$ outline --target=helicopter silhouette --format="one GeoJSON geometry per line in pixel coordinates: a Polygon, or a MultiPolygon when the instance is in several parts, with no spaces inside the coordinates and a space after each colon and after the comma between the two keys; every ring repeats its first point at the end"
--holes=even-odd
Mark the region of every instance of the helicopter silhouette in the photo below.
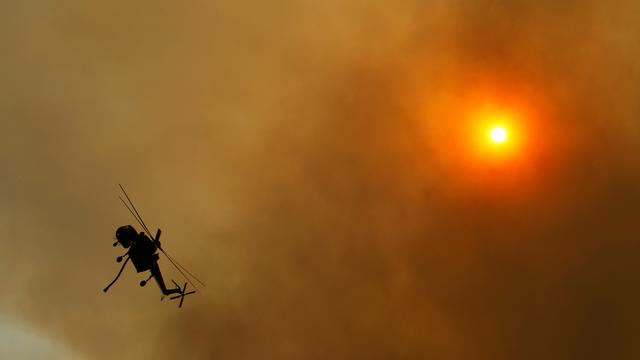
{"type": "Polygon", "coordinates": [[[151,233],[126,192],[123,186],[119,184],[120,188],[125,196],[129,204],[121,197],[119,197],[121,201],[141,226],[143,231],[139,232],[131,225],[124,225],[119,227],[116,231],[115,237],[117,241],[113,243],[114,248],[119,245],[128,250],[125,254],[116,258],[117,263],[124,261],[122,267],[112,282],[102,290],[106,293],[109,289],[119,278],[130,259],[138,273],[149,271],[150,273],[147,279],[140,282],[140,286],[144,287],[151,278],[154,278],[163,295],[161,301],[165,296],[174,295],[170,297],[171,300],[180,299],[179,306],[181,309],[185,296],[196,293],[194,290],[186,292],[187,284],[191,284],[195,288],[197,288],[187,275],[188,274],[197,282],[201,285],[206,286],[198,278],[181,265],[163,249],[160,242],[161,230],[157,230],[155,237],[151,235],[151,233]],[[182,288],[173,280],[174,288],[167,288],[158,264],[159,257],[158,250],[164,255],[186,280],[182,288]]]}

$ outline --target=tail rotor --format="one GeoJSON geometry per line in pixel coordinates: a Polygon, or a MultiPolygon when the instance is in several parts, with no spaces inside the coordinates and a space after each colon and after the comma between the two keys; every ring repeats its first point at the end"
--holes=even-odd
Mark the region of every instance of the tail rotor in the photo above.
{"type": "Polygon", "coordinates": [[[183,287],[181,290],[178,284],[174,281],[172,280],[178,289],[180,289],[180,294],[175,296],[170,297],[170,300],[173,300],[180,299],[179,306],[177,307],[181,308],[183,304],[184,298],[184,297],[188,295],[193,294],[197,291],[193,290],[195,291],[186,292],[186,288],[189,282],[185,282],[183,287]]]}

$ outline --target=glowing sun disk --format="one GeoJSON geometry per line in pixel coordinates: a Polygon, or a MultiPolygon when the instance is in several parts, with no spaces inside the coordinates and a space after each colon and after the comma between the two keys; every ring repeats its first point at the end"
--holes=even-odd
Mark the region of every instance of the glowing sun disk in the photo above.
{"type": "Polygon", "coordinates": [[[497,144],[504,143],[507,139],[507,131],[502,127],[495,127],[490,130],[490,137],[491,141],[497,144]]]}

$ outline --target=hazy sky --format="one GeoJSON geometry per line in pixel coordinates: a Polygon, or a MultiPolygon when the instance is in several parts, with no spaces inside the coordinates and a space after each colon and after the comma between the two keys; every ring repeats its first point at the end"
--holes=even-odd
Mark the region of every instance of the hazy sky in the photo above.
{"type": "MultiPolygon", "coordinates": [[[[20,1],[0,3],[0,208],[2,295],[0,299],[0,353],[3,358],[21,351],[58,351],[89,359],[193,358],[198,359],[637,359],[640,355],[640,229],[640,4],[633,1],[468,1],[296,0],[248,1],[20,1]],[[116,227],[135,222],[118,200],[118,183],[124,183],[151,228],[162,227],[164,247],[208,284],[180,308],[161,299],[155,283],[141,289],[132,267],[106,295],[101,290],[118,271],[112,240],[116,227]],[[522,120],[521,135],[527,140],[516,160],[500,165],[481,162],[468,143],[468,113],[483,102],[515,110],[522,120]]],[[[164,258],[159,262],[166,279],[181,279],[164,258]]]]}

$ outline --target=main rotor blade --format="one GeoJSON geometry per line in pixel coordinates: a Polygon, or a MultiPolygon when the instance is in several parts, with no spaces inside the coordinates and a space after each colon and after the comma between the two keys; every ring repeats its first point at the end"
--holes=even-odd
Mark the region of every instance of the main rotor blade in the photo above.
{"type": "Polygon", "coordinates": [[[144,229],[144,227],[142,223],[135,213],[134,213],[126,202],[121,198],[123,197],[119,197],[119,198],[123,204],[129,211],[136,220],[141,227],[143,227],[143,231],[144,229]]]}
{"type": "Polygon", "coordinates": [[[171,263],[181,274],[185,279],[189,283],[195,288],[197,289],[197,286],[191,282],[191,281],[186,275],[173,261],[162,248],[158,248],[167,258],[171,263]]]}
{"type": "Polygon", "coordinates": [[[154,238],[143,220],[143,219],[137,210],[135,206],[130,198],[124,188],[121,184],[118,184],[131,206],[135,212],[139,220],[145,231],[146,231],[150,238],[154,240],[154,238]]]}
{"type": "Polygon", "coordinates": [[[163,250],[163,253],[169,258],[176,264],[186,272],[195,280],[204,287],[206,287],[206,285],[193,274],[187,269],[178,262],[178,261],[163,250]]]}

